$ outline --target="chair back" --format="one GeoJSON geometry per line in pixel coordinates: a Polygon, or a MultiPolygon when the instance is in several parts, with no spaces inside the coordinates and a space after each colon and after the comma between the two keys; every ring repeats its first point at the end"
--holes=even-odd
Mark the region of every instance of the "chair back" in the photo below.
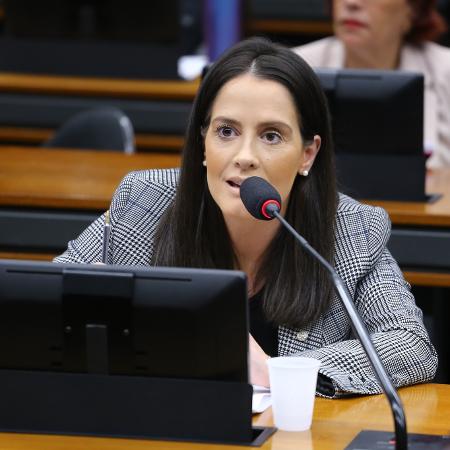
{"type": "Polygon", "coordinates": [[[83,111],[72,117],[60,127],[50,139],[44,143],[44,147],[61,147],[83,149],[110,150],[122,151],[126,153],[134,153],[135,149],[133,126],[129,118],[120,109],[112,107],[104,107],[83,111]]]}

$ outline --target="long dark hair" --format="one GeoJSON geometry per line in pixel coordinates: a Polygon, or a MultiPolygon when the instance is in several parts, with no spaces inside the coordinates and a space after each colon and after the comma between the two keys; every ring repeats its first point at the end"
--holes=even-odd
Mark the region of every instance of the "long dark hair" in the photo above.
{"type": "MultiPolygon", "coordinates": [[[[334,161],[330,127],[330,120],[325,95],[315,74],[305,61],[288,49],[261,38],[253,38],[241,42],[225,53],[209,70],[201,84],[193,106],[188,125],[178,188],[173,204],[168,208],[160,222],[156,233],[152,263],[156,265],[232,269],[234,257],[229,235],[220,209],[211,197],[206,180],[206,171],[202,164],[204,156],[204,140],[201,131],[209,125],[210,115],[213,103],[221,87],[235,77],[250,72],[257,77],[279,82],[289,90],[297,107],[301,134],[304,142],[312,141],[315,134],[321,136],[322,144],[308,177],[296,177],[290,196],[285,218],[330,262],[334,260],[334,229],[337,201],[334,161]]],[[[264,282],[264,308],[267,318],[277,325],[300,327],[318,318],[328,308],[332,289],[327,273],[299,247],[290,235],[281,228],[265,253],[256,279],[264,282]]]]}
{"type": "Polygon", "coordinates": [[[436,7],[436,0],[407,0],[413,9],[413,17],[410,31],[404,37],[405,41],[418,44],[431,40],[431,41],[436,40],[447,31],[447,25],[445,20],[436,7]]]}

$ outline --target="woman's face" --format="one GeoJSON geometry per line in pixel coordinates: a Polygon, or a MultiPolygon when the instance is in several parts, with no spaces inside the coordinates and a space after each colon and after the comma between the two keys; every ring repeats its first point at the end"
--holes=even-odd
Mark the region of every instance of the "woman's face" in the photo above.
{"type": "Polygon", "coordinates": [[[384,48],[391,45],[399,43],[403,40],[403,36],[410,30],[412,17],[412,8],[407,0],[333,0],[333,17],[335,34],[342,41],[346,47],[354,47],[369,48],[375,45],[384,48]]]}
{"type": "Polygon", "coordinates": [[[282,85],[274,81],[258,78],[250,74],[244,74],[229,81],[220,90],[212,105],[211,118],[205,137],[205,155],[208,185],[210,193],[221,210],[226,220],[235,217],[248,219],[250,215],[245,209],[240,199],[239,185],[248,177],[257,176],[264,178],[279,191],[285,209],[295,178],[299,172],[310,169],[320,145],[320,137],[316,136],[313,143],[305,147],[300,131],[297,110],[290,92],[282,85]]]}

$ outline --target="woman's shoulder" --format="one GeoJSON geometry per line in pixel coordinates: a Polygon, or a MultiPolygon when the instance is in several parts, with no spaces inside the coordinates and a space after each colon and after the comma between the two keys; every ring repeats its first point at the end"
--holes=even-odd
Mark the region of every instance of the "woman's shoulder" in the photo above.
{"type": "Polygon", "coordinates": [[[446,82],[450,82],[450,48],[431,42],[427,42],[425,45],[425,51],[430,55],[430,59],[435,69],[436,73],[439,73],[446,78],[446,82]]]}
{"type": "Polygon", "coordinates": [[[388,217],[387,212],[383,208],[363,203],[345,194],[341,193],[340,192],[337,210],[337,218],[343,218],[355,214],[370,217],[374,216],[381,217],[388,217]]]}
{"type": "Polygon", "coordinates": [[[126,184],[127,186],[131,186],[141,183],[147,185],[157,185],[169,187],[176,187],[178,183],[179,172],[179,168],[172,168],[170,169],[151,169],[135,171],[129,172],[123,179],[121,184],[126,184]]]}
{"type": "Polygon", "coordinates": [[[335,223],[335,268],[342,278],[349,283],[356,282],[373,268],[383,253],[385,249],[390,236],[390,221],[388,215],[384,209],[361,203],[350,197],[340,194],[335,223]]]}
{"type": "Polygon", "coordinates": [[[442,57],[446,58],[442,61],[436,61],[440,64],[444,63],[445,64],[450,64],[450,59],[448,59],[450,56],[450,48],[433,42],[428,41],[423,44],[423,48],[424,52],[428,53],[433,56],[440,57],[442,57]]]}
{"type": "Polygon", "coordinates": [[[402,63],[400,68],[406,70],[418,70],[428,72],[431,68],[431,74],[434,76],[444,76],[448,78],[450,75],[450,48],[438,44],[433,42],[428,41],[420,45],[406,44],[402,50],[402,63]]]}
{"type": "Polygon", "coordinates": [[[170,169],[155,169],[135,171],[129,173],[124,177],[116,191],[116,195],[121,193],[123,191],[128,191],[130,195],[137,195],[141,196],[146,193],[149,194],[155,189],[161,192],[165,189],[167,189],[171,191],[175,189],[178,183],[179,172],[179,168],[174,168],[170,169]]]}
{"type": "Polygon", "coordinates": [[[119,213],[130,206],[136,207],[146,211],[150,209],[157,202],[162,208],[165,203],[169,203],[174,196],[178,182],[179,173],[179,169],[174,168],[172,169],[157,169],[134,171],[129,173],[124,177],[116,190],[112,201],[111,212],[119,213]]]}
{"type": "Polygon", "coordinates": [[[391,223],[387,212],[383,208],[362,203],[344,194],[340,194],[336,217],[336,239],[354,238],[356,236],[365,236],[370,241],[376,240],[379,244],[386,243],[390,235],[391,223]]]}
{"type": "Polygon", "coordinates": [[[342,63],[342,54],[343,52],[342,45],[338,39],[334,37],[329,37],[314,41],[304,45],[293,48],[292,50],[306,60],[307,63],[314,67],[339,67],[342,63]]]}

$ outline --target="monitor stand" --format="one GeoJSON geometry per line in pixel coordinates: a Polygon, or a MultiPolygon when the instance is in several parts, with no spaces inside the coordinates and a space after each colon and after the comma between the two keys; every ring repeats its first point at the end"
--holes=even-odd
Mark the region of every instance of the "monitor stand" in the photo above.
{"type": "Polygon", "coordinates": [[[205,380],[193,380],[114,375],[104,375],[12,370],[0,370],[0,398],[6,407],[0,408],[0,431],[72,435],[108,436],[127,438],[193,441],[259,446],[274,432],[275,428],[252,428],[252,386],[246,383],[205,380]]]}
{"type": "MultiPolygon", "coordinates": [[[[389,432],[373,430],[362,430],[344,450],[395,450],[395,436],[393,432],[389,432]]],[[[433,450],[448,450],[450,447],[450,435],[408,434],[408,450],[424,450],[428,449],[433,450]]]]}
{"type": "Polygon", "coordinates": [[[336,154],[336,161],[339,191],[358,199],[426,202],[432,198],[425,194],[425,178],[426,172],[424,155],[406,155],[340,153],[336,154]]]}

